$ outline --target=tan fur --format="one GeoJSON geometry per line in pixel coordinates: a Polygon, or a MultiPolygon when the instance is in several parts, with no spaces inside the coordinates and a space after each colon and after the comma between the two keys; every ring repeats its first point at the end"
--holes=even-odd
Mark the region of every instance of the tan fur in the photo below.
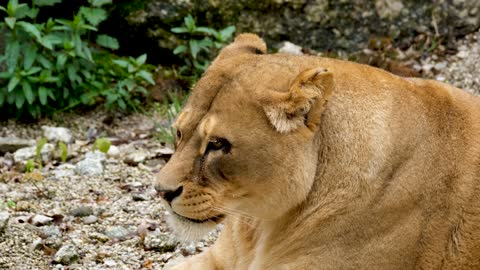
{"type": "Polygon", "coordinates": [[[182,185],[184,191],[166,207],[173,213],[170,221],[180,238],[198,237],[220,222],[226,224],[216,244],[201,254],[191,258],[173,269],[246,269],[250,270],[285,269],[480,269],[480,100],[451,86],[428,80],[402,78],[372,67],[333,59],[303,56],[257,54],[266,51],[263,40],[251,34],[239,36],[233,44],[224,49],[196,86],[176,126],[181,133],[176,152],[155,180],[158,190],[175,190],[182,185]],[[219,138],[226,138],[231,144],[231,149],[208,151],[209,142],[214,142],[219,138]],[[222,215],[224,219],[198,224],[181,217],[203,220],[222,215]]]}

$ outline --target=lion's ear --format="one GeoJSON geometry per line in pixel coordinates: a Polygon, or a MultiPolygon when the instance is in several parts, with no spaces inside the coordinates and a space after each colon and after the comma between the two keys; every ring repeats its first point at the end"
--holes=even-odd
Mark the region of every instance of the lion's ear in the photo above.
{"type": "Polygon", "coordinates": [[[239,35],[235,38],[234,42],[227,46],[223,49],[221,51],[215,60],[217,61],[237,55],[246,53],[253,54],[265,54],[267,51],[267,47],[264,41],[260,37],[255,34],[248,33],[244,33],[239,35]]]}
{"type": "Polygon", "coordinates": [[[320,68],[306,70],[300,73],[293,82],[287,92],[276,92],[268,97],[268,99],[264,100],[264,109],[272,125],[281,133],[288,133],[302,126],[306,126],[313,131],[319,125],[324,106],[332,94],[334,86],[333,75],[327,69],[320,68]]]}

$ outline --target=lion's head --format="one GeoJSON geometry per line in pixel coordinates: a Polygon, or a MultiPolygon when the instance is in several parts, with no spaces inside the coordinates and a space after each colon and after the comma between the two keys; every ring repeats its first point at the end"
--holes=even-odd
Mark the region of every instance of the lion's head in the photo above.
{"type": "Polygon", "coordinates": [[[266,44],[256,35],[244,34],[237,37],[235,41],[223,50],[194,88],[188,101],[174,125],[177,131],[175,153],[156,178],[155,185],[171,215],[170,221],[180,237],[191,238],[200,236],[230,215],[248,216],[260,219],[274,219],[284,214],[305,199],[314,181],[318,158],[318,145],[321,139],[316,134],[326,102],[333,92],[333,74],[321,67],[302,66],[297,63],[293,64],[284,56],[266,55],[266,44]]]}

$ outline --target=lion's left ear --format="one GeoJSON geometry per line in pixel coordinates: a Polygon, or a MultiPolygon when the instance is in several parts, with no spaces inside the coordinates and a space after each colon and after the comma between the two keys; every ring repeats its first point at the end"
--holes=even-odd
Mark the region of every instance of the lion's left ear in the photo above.
{"type": "Polygon", "coordinates": [[[264,109],[272,125],[281,133],[288,133],[302,126],[306,126],[313,131],[319,125],[322,112],[323,112],[325,103],[328,101],[332,94],[334,86],[333,76],[331,72],[323,68],[307,69],[300,73],[293,82],[287,92],[279,92],[271,93],[268,98],[263,99],[264,109]]]}

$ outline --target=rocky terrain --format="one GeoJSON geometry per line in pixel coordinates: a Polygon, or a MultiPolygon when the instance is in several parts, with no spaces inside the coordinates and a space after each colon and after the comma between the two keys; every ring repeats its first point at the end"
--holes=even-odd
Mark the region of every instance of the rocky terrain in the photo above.
{"type": "MultiPolygon", "coordinates": [[[[213,232],[200,241],[181,243],[177,242],[165,222],[166,213],[152,187],[152,179],[173,153],[171,146],[163,144],[154,136],[156,129],[154,122],[163,123],[163,119],[153,111],[151,116],[139,114],[128,115],[110,114],[97,110],[86,114],[62,113],[32,124],[19,123],[12,120],[0,124],[0,269],[160,269],[167,263],[202,251],[214,241],[218,231],[213,232]],[[95,139],[106,137],[112,144],[104,154],[104,147],[95,144],[95,139]],[[41,137],[48,141],[37,156],[36,146],[41,137]],[[30,159],[37,160],[33,170],[30,159]],[[39,159],[43,160],[43,166],[39,166],[39,159]],[[66,150],[59,145],[67,145],[66,150]]],[[[454,54],[443,56],[430,55],[407,64],[424,76],[447,82],[476,94],[480,93],[480,32],[455,42],[458,51],[454,54]]]]}

